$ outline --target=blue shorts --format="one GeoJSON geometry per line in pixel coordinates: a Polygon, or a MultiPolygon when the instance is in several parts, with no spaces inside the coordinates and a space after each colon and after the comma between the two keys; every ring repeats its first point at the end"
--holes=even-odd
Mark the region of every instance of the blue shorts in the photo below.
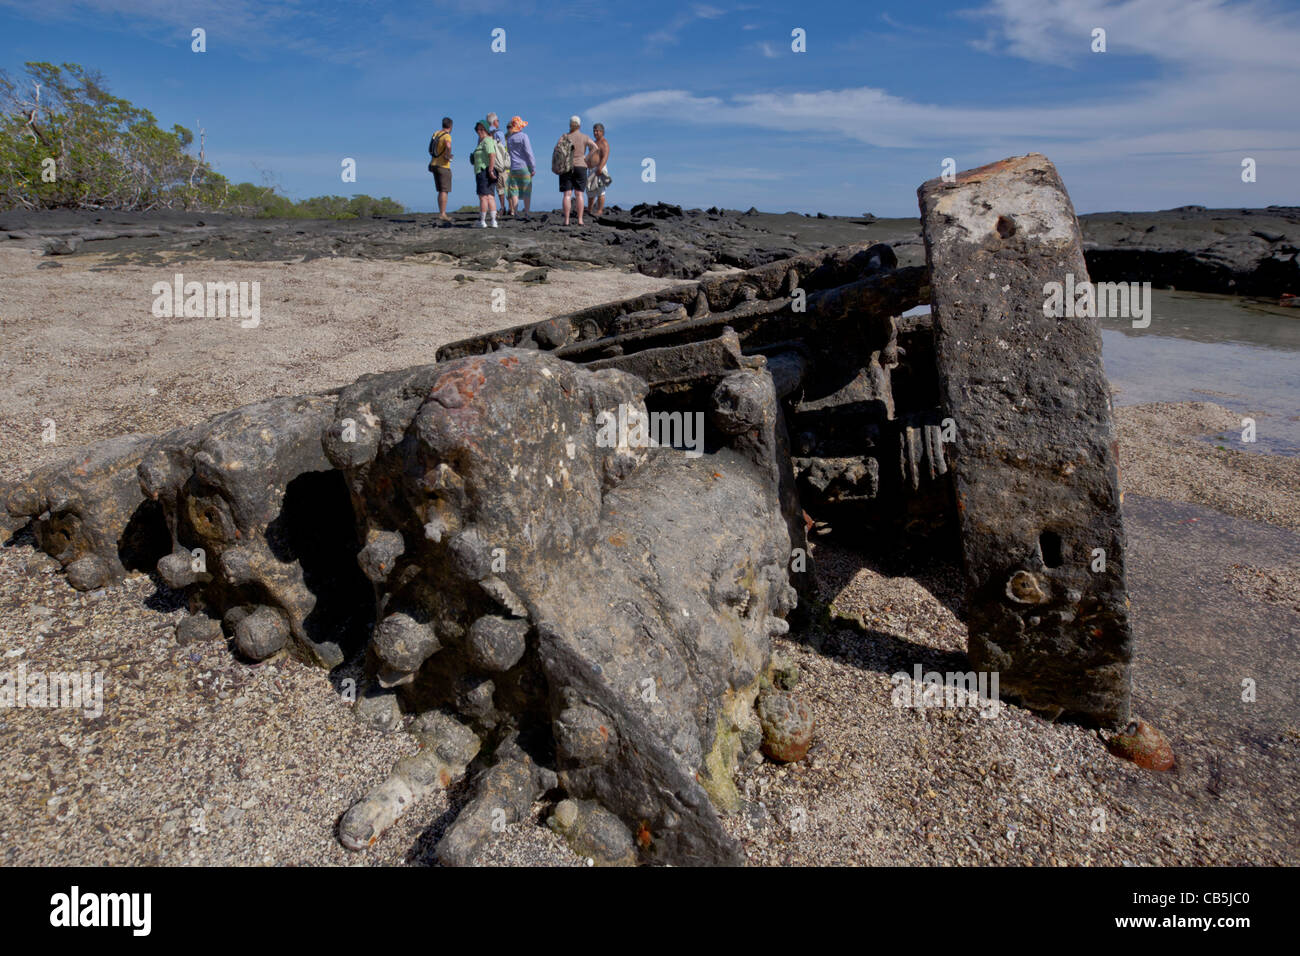
{"type": "Polygon", "coordinates": [[[476,194],[479,196],[494,196],[496,193],[496,183],[489,178],[490,174],[488,169],[475,172],[476,182],[476,194]]]}

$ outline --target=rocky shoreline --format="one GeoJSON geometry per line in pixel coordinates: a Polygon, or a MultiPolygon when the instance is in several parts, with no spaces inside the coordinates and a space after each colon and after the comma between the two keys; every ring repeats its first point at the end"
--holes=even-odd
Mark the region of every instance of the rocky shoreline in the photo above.
{"type": "MultiPolygon", "coordinates": [[[[924,262],[918,218],[841,217],[717,209],[699,210],[658,203],[625,210],[617,206],[583,226],[564,226],[556,212],[535,214],[530,221],[504,220],[499,231],[478,231],[474,214],[457,214],[450,225],[437,223],[434,214],[420,214],[359,220],[253,220],[206,213],[17,210],[0,213],[0,246],[39,247],[52,256],[100,254],[106,265],[152,265],[199,260],[296,261],[343,257],[386,260],[422,259],[488,269],[500,262],[538,268],[615,268],[655,277],[694,278],[719,268],[748,268],[824,248],[860,242],[884,242],[893,246],[903,267],[924,262]]],[[[1166,211],[1093,213],[1079,217],[1088,269],[1094,281],[1149,281],[1158,287],[1268,297],[1300,293],[1300,206],[1218,210],[1189,206],[1166,211]]]]}

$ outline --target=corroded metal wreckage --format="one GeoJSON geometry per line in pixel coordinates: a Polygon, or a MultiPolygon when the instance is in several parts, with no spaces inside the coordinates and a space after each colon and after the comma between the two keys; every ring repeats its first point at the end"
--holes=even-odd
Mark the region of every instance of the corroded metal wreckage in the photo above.
{"type": "Polygon", "coordinates": [[[289,652],[329,668],[363,655],[368,682],[355,708],[370,725],[414,734],[422,744],[342,817],[339,840],[360,851],[423,796],[468,774],[473,793],[436,848],[443,863],[473,864],[500,824],[523,818],[541,796],[560,799],[549,822],[580,853],[600,863],[735,864],[743,855],[719,816],[740,807],[733,772],[760,747],[772,759],[800,759],[813,732],[808,710],[774,673],[771,647],[812,578],[804,532],[812,514],[851,530],[865,548],[944,540],[961,550],[967,572],[971,659],[999,673],[1005,695],[1041,712],[1111,726],[1128,720],[1130,650],[1113,426],[1094,320],[1045,316],[1042,283],[1086,275],[1072,206],[1050,162],[1036,154],[925,184],[920,191],[929,268],[900,268],[889,246],[844,247],[720,276],[447,345],[432,364],[364,377],[337,392],[264,401],[164,435],[114,438],[10,488],[9,513],[29,518],[37,544],[64,564],[73,587],[94,588],[149,565],[189,602],[178,641],[226,638],[252,662],[289,652]],[[904,315],[929,301],[932,315],[904,315]]]}

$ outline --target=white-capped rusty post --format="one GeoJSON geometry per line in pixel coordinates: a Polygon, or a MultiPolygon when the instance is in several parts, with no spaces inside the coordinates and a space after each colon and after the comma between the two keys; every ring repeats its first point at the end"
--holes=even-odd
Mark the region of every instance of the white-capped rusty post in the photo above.
{"type": "Polygon", "coordinates": [[[1079,229],[1070,199],[1054,166],[1044,155],[1029,154],[926,183],[918,191],[928,261],[942,398],[957,427],[952,461],[968,592],[969,654],[976,668],[999,672],[1003,695],[1041,712],[1112,726],[1129,718],[1132,638],[1129,624],[1116,438],[1097,322],[1093,318],[1057,317],[1045,302],[1048,285],[1088,283],[1079,229]]]}

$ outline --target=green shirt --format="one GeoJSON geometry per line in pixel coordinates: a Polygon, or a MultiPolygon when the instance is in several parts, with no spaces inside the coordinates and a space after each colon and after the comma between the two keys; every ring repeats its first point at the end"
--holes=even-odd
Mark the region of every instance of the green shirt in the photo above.
{"type": "Polygon", "coordinates": [[[488,136],[481,139],[471,156],[474,171],[477,173],[488,168],[490,160],[493,156],[495,151],[495,144],[492,137],[488,136]]]}

